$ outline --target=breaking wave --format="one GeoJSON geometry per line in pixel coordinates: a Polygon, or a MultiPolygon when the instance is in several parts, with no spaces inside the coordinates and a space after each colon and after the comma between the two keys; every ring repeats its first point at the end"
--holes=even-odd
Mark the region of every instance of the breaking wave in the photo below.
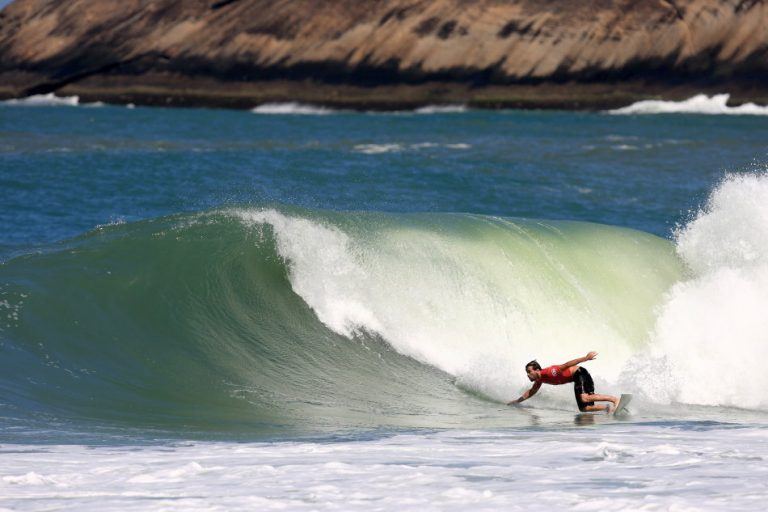
{"type": "Polygon", "coordinates": [[[251,112],[258,114],[283,115],[325,115],[334,113],[338,111],[329,108],[292,102],[286,103],[266,103],[253,108],[251,112]]]}
{"type": "Polygon", "coordinates": [[[0,103],[10,106],[76,106],[97,107],[104,106],[104,103],[100,102],[89,103],[81,104],[78,96],[67,96],[63,97],[57,96],[53,93],[39,95],[35,95],[24,98],[6,100],[0,103]]]}
{"type": "Polygon", "coordinates": [[[435,114],[458,113],[464,113],[469,109],[464,105],[429,105],[415,109],[415,113],[420,114],[435,114]]]}
{"type": "Polygon", "coordinates": [[[722,115],[768,115],[768,106],[760,106],[753,103],[747,103],[736,106],[727,105],[730,94],[719,94],[711,96],[700,94],[686,100],[678,101],[646,100],[637,102],[625,107],[609,111],[610,114],[622,115],[631,114],[661,114],[676,113],[722,115]]]}
{"type": "MultiPolygon", "coordinates": [[[[589,365],[602,391],[634,391],[647,401],[768,409],[766,373],[750,369],[765,359],[768,342],[768,177],[751,175],[726,178],[695,218],[677,231],[674,243],[636,230],[587,223],[517,219],[464,214],[398,214],[316,211],[284,206],[228,209],[105,226],[37,253],[13,258],[0,266],[0,386],[3,415],[35,414],[137,424],[273,430],[391,425],[437,427],[475,425],[491,416],[504,421],[493,404],[516,396],[528,383],[520,368],[532,357],[551,364],[597,349],[601,357],[589,365]]],[[[572,409],[570,389],[551,389],[542,400],[572,409]]]]}

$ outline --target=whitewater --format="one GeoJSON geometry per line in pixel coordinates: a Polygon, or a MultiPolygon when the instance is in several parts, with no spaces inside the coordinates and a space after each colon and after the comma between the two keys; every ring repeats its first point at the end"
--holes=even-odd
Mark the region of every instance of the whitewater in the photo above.
{"type": "Polygon", "coordinates": [[[1,108],[0,172],[7,198],[0,224],[0,510],[525,510],[564,507],[585,510],[758,510],[764,501],[768,448],[768,382],[758,365],[767,355],[768,258],[768,177],[755,161],[765,152],[759,116],[660,119],[654,116],[512,112],[488,113],[452,108],[414,116],[302,112],[282,106],[265,117],[244,113],[109,107],[80,109],[65,105],[11,105],[1,108]],[[600,353],[588,366],[599,393],[635,393],[629,417],[577,413],[570,386],[549,386],[517,408],[505,404],[530,386],[522,368],[532,358],[551,365],[591,351],[600,353]],[[398,151],[360,150],[396,146],[398,151]]]}

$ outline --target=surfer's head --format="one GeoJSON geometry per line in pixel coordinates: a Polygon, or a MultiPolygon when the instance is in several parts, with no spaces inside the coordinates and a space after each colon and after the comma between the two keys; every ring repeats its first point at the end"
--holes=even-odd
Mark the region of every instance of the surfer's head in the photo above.
{"type": "Polygon", "coordinates": [[[540,378],[540,374],[541,366],[535,359],[526,364],[525,369],[527,375],[530,381],[535,381],[540,378]]]}

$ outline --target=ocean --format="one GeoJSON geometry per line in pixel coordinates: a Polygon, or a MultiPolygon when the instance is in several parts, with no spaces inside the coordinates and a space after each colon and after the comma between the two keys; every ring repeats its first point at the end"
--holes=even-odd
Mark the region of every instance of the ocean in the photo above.
{"type": "Polygon", "coordinates": [[[149,108],[92,104],[49,96],[0,103],[0,511],[13,510],[462,510],[762,510],[768,495],[768,374],[762,367],[768,356],[768,110],[755,105],[729,107],[724,96],[701,96],[682,102],[643,102],[613,112],[479,111],[451,105],[388,113],[349,112],[296,104],[263,105],[251,111],[149,108]],[[600,393],[634,393],[628,416],[578,413],[571,386],[544,386],[538,395],[516,407],[505,405],[530,386],[522,366],[533,358],[548,366],[581,356],[594,349],[599,357],[586,363],[600,393]]]}

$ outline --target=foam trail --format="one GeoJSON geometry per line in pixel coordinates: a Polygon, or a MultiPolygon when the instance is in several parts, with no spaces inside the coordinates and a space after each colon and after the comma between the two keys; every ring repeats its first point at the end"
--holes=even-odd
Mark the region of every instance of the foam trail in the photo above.
{"type": "Polygon", "coordinates": [[[674,286],[668,294],[659,315],[649,350],[636,356],[628,366],[624,380],[635,384],[637,391],[653,401],[763,409],[768,409],[768,374],[763,367],[768,355],[768,218],[768,175],[734,175],[726,178],[711,195],[706,205],[691,222],[679,229],[676,235],[677,251],[690,271],[690,277],[674,286]]]}
{"type": "Polygon", "coordinates": [[[736,106],[727,106],[730,94],[718,94],[710,97],[704,94],[700,94],[686,100],[678,101],[647,100],[634,103],[629,106],[609,111],[608,113],[617,115],[638,114],[659,114],[678,113],[720,115],[768,115],[768,106],[760,106],[753,103],[747,103],[736,106]]]}
{"type": "Polygon", "coordinates": [[[286,103],[266,103],[258,106],[252,109],[253,113],[261,114],[282,115],[325,115],[334,113],[334,110],[329,108],[303,104],[292,102],[286,103]]]}

